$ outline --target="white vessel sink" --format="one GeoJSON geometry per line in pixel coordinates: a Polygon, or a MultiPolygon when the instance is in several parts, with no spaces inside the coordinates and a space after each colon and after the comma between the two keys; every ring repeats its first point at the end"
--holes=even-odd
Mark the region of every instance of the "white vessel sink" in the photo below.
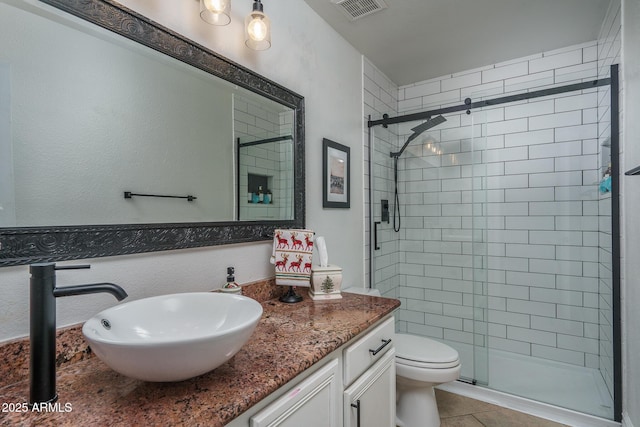
{"type": "Polygon", "coordinates": [[[262,306],[256,301],[245,296],[208,292],[198,292],[166,295],[142,299],[122,304],[100,312],[85,323],[82,330],[94,353],[111,368],[124,375],[142,380],[162,382],[185,380],[211,371],[231,358],[248,340],[262,315],[262,306]]]}

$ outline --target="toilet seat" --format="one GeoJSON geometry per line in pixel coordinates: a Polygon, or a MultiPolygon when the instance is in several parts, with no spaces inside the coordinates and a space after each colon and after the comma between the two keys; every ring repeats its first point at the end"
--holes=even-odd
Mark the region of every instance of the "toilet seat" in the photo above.
{"type": "Polygon", "coordinates": [[[424,337],[406,334],[396,334],[395,340],[396,358],[396,363],[408,366],[427,369],[446,369],[453,368],[460,365],[459,355],[457,351],[446,344],[424,337]]]}

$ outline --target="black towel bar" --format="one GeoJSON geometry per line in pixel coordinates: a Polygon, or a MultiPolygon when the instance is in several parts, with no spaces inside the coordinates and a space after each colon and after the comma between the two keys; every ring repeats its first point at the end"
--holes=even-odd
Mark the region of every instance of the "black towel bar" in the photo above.
{"type": "Polygon", "coordinates": [[[124,197],[125,199],[129,199],[133,197],[133,196],[144,197],[151,197],[170,198],[187,199],[190,203],[198,198],[192,195],[182,196],[164,195],[144,194],[133,193],[128,191],[124,191],[124,197]]]}

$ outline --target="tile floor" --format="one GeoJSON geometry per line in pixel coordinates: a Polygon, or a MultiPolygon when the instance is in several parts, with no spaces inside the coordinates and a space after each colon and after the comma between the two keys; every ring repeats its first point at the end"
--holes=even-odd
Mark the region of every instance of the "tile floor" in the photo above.
{"type": "Polygon", "coordinates": [[[441,422],[441,427],[566,427],[566,425],[539,418],[533,416],[484,402],[459,395],[436,389],[436,397],[438,405],[441,422]]]}

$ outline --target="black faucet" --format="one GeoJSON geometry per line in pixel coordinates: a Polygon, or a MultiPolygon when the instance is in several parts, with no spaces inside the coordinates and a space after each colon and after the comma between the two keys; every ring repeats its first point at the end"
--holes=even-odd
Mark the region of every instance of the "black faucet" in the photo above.
{"type": "Polygon", "coordinates": [[[106,292],[112,294],[120,301],[129,296],[122,288],[112,283],[98,283],[64,287],[60,288],[56,287],[55,270],[83,269],[90,268],[90,265],[58,266],[54,263],[39,263],[30,265],[31,278],[30,283],[30,404],[54,402],[58,399],[56,391],[56,368],[55,364],[56,354],[56,297],[106,292]]]}

